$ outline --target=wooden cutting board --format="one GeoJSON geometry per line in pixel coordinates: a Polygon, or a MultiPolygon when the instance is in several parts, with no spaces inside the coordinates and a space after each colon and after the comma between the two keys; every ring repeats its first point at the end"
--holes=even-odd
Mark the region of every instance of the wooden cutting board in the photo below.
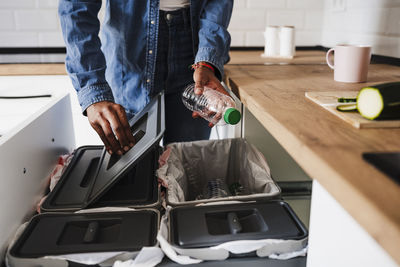
{"type": "Polygon", "coordinates": [[[338,103],[337,99],[341,97],[352,98],[357,96],[358,91],[332,91],[330,92],[306,92],[305,96],[323,108],[327,110],[341,119],[349,123],[357,128],[396,128],[400,127],[400,120],[387,120],[379,121],[369,120],[362,117],[357,111],[351,112],[341,112],[336,109],[336,105],[345,104],[347,103],[338,103]]]}

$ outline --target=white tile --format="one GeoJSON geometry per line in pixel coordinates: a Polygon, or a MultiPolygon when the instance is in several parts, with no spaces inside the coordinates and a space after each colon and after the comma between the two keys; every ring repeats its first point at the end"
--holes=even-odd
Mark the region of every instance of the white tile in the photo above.
{"type": "Polygon", "coordinates": [[[350,8],[367,8],[386,7],[398,6],[400,5],[400,1],[396,0],[346,0],[347,2],[347,7],[350,8]]]}
{"type": "Polygon", "coordinates": [[[0,47],[33,47],[38,46],[38,34],[34,32],[6,32],[2,31],[1,34],[0,43],[0,47]]]}
{"type": "Polygon", "coordinates": [[[245,8],[246,6],[246,0],[235,0],[234,3],[233,7],[236,8],[245,8]]]}
{"type": "Polygon", "coordinates": [[[312,46],[321,45],[321,31],[315,30],[317,31],[307,31],[297,30],[295,36],[295,45],[298,46],[312,46]]]}
{"type": "MultiPolygon", "coordinates": [[[[1,55],[0,53],[0,63],[37,63],[42,62],[39,54],[7,54],[1,55]]],[[[21,47],[21,45],[15,45],[15,47],[21,47]]]]}
{"type": "Polygon", "coordinates": [[[323,9],[324,5],[324,1],[322,0],[288,0],[287,5],[288,8],[300,8],[305,9],[303,8],[310,9],[323,9]]]}
{"type": "Polygon", "coordinates": [[[343,31],[348,31],[347,27],[348,23],[347,18],[348,16],[346,12],[343,12],[337,13],[326,10],[324,13],[323,32],[336,31],[336,32],[343,31]]]}
{"type": "Polygon", "coordinates": [[[385,32],[388,34],[400,36],[400,8],[394,8],[390,9],[388,18],[386,30],[385,32]]]}
{"type": "Polygon", "coordinates": [[[247,3],[247,7],[252,8],[284,8],[286,3],[286,0],[248,0],[247,3]]]}
{"type": "Polygon", "coordinates": [[[236,47],[241,47],[245,46],[245,32],[237,31],[229,31],[231,36],[231,46],[236,47]]]}
{"type": "MultiPolygon", "coordinates": [[[[58,13],[57,14],[57,22],[58,20],[57,26],[57,30],[60,31],[62,30],[60,20],[58,13]]],[[[100,27],[102,26],[101,24],[100,27]]]]}
{"type": "Polygon", "coordinates": [[[39,46],[44,47],[64,47],[65,45],[62,35],[61,31],[57,31],[59,32],[40,32],[39,35],[39,46]]]}
{"type": "Polygon", "coordinates": [[[58,0],[39,0],[39,7],[42,8],[57,8],[58,6],[58,0]]]}
{"type": "Polygon", "coordinates": [[[349,37],[347,37],[351,34],[342,31],[328,30],[324,30],[322,33],[321,45],[327,47],[333,47],[338,44],[343,44],[348,43],[349,37]]]}
{"type": "Polygon", "coordinates": [[[16,7],[17,8],[31,8],[35,7],[36,3],[36,1],[32,0],[0,0],[0,7],[12,8],[16,7]]]}
{"type": "Polygon", "coordinates": [[[267,25],[275,25],[280,26],[287,25],[294,26],[299,29],[303,28],[304,26],[304,11],[300,10],[274,10],[272,11],[268,11],[267,14],[267,19],[266,21],[267,25]]]}
{"type": "Polygon", "coordinates": [[[388,9],[376,8],[370,8],[372,9],[356,10],[347,12],[346,20],[347,22],[347,26],[348,30],[358,33],[384,33],[387,23],[388,9]]]}
{"type": "Polygon", "coordinates": [[[263,30],[265,27],[265,11],[262,9],[245,9],[241,10],[235,9],[233,12],[229,27],[229,29],[234,30],[257,30],[255,29],[263,30]]]}
{"type": "Polygon", "coordinates": [[[257,46],[264,47],[265,43],[263,32],[264,31],[248,31],[247,33],[246,31],[245,42],[245,46],[257,46]]]}
{"type": "Polygon", "coordinates": [[[369,9],[359,9],[349,10],[345,12],[325,12],[325,28],[329,29],[340,30],[348,32],[361,33],[384,33],[387,23],[388,9],[376,8],[369,9]]]}
{"type": "Polygon", "coordinates": [[[322,29],[323,21],[323,17],[324,13],[323,10],[319,10],[315,11],[305,11],[305,24],[304,28],[305,30],[309,30],[314,29],[312,30],[318,29],[322,29]]]}
{"type": "MultiPolygon", "coordinates": [[[[367,44],[372,46],[372,53],[374,54],[395,57],[400,58],[400,38],[396,37],[392,37],[376,35],[372,34],[352,34],[346,33],[348,34],[341,34],[341,39],[342,39],[341,43],[358,44],[367,44]]],[[[333,35],[329,35],[324,41],[325,44],[330,44],[330,46],[334,46],[335,44],[332,39],[327,39],[333,35]]]]}
{"type": "Polygon", "coordinates": [[[18,30],[53,30],[57,29],[58,20],[57,16],[57,12],[53,10],[20,10],[16,12],[16,24],[18,30]]]}
{"type": "Polygon", "coordinates": [[[40,62],[45,63],[49,63],[47,62],[54,63],[64,63],[65,61],[66,55],[64,54],[41,54],[40,57],[40,62]]]}
{"type": "Polygon", "coordinates": [[[0,10],[0,30],[10,30],[15,29],[15,25],[13,13],[11,10],[0,10]]]}

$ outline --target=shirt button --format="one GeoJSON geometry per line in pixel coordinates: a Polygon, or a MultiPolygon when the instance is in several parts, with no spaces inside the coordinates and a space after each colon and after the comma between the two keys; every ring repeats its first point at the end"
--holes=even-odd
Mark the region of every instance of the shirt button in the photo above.
{"type": "Polygon", "coordinates": [[[146,82],[149,83],[150,83],[150,79],[147,79],[146,82]]]}
{"type": "Polygon", "coordinates": [[[151,24],[155,24],[155,21],[153,20],[152,19],[151,24]]]}
{"type": "Polygon", "coordinates": [[[168,21],[172,19],[172,15],[171,14],[167,14],[166,17],[166,18],[168,21]]]}
{"type": "Polygon", "coordinates": [[[152,54],[154,52],[151,50],[149,50],[149,54],[152,54]]]}

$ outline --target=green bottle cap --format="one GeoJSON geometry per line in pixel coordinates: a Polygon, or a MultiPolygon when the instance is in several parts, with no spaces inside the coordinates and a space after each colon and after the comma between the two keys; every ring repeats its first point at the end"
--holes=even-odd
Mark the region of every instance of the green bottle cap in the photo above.
{"type": "Polygon", "coordinates": [[[239,122],[241,118],[241,114],[240,113],[237,109],[233,108],[228,108],[225,113],[224,115],[224,119],[226,123],[233,125],[238,123],[239,122]]]}

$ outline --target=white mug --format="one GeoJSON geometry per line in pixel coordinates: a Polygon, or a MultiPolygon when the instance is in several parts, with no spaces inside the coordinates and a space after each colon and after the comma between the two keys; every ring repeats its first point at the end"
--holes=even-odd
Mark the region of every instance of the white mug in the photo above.
{"type": "Polygon", "coordinates": [[[329,67],[334,70],[334,81],[353,83],[366,82],[367,80],[368,69],[371,57],[371,46],[367,45],[338,45],[333,48],[329,49],[326,55],[326,61],[329,67]],[[330,56],[331,53],[334,53],[334,62],[331,61],[330,56]]]}

